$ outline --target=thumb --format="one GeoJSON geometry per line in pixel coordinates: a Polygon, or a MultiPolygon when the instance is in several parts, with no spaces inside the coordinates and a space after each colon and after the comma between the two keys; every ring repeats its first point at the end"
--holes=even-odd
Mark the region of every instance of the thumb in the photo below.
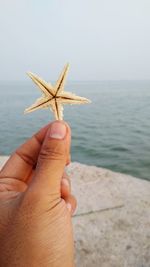
{"type": "Polygon", "coordinates": [[[61,180],[64,170],[65,166],[67,162],[68,154],[70,143],[70,130],[68,126],[64,122],[58,121],[54,121],[50,126],[47,132],[39,154],[36,167],[35,174],[29,187],[29,191],[33,191],[39,194],[50,195],[55,197],[57,196],[55,195],[60,196],[60,188],[61,180]]]}

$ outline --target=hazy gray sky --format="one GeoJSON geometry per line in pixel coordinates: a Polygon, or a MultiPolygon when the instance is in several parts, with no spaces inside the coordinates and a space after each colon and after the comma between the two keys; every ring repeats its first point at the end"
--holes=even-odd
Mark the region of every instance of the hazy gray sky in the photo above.
{"type": "Polygon", "coordinates": [[[70,63],[71,67],[68,80],[91,80],[124,79],[150,79],[150,0],[43,0],[0,0],[0,80],[20,80],[27,79],[25,72],[29,70],[49,80],[58,79],[56,78],[66,62],[70,63]]]}

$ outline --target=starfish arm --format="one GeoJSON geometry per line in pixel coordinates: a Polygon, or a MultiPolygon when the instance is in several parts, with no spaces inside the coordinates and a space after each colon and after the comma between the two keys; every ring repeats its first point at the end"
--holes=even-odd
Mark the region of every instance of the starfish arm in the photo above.
{"type": "Polygon", "coordinates": [[[27,113],[32,112],[39,109],[46,108],[49,106],[50,106],[51,99],[50,98],[46,98],[40,97],[42,98],[37,99],[35,103],[29,107],[25,109],[24,113],[26,114],[27,113]]]}
{"type": "Polygon", "coordinates": [[[61,101],[59,101],[59,100],[55,98],[55,99],[52,100],[50,104],[52,110],[54,114],[56,120],[63,120],[63,107],[61,103],[61,101]]]}
{"type": "Polygon", "coordinates": [[[49,95],[53,96],[54,94],[54,90],[51,84],[46,82],[42,79],[36,75],[30,72],[27,73],[28,75],[37,86],[41,89],[42,93],[44,93],[45,96],[51,96],[49,95]]]}
{"type": "Polygon", "coordinates": [[[56,100],[58,112],[58,118],[59,120],[63,120],[63,109],[62,100],[60,100],[59,98],[57,99],[56,100]]]}
{"type": "Polygon", "coordinates": [[[55,88],[55,95],[59,95],[64,89],[64,87],[67,75],[69,68],[69,64],[67,64],[64,68],[59,78],[56,83],[55,88]]]}
{"type": "Polygon", "coordinates": [[[92,102],[88,99],[83,97],[77,96],[75,94],[68,92],[62,92],[60,97],[63,104],[84,104],[92,102]]]}

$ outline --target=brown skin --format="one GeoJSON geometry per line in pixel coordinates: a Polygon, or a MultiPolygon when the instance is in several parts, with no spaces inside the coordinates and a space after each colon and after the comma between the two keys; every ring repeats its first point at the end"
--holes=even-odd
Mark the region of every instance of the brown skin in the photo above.
{"type": "Polygon", "coordinates": [[[71,132],[69,126],[64,122],[57,121],[48,125],[43,128],[24,144],[15,151],[0,172],[0,267],[60,267],[74,267],[74,244],[71,217],[76,207],[76,201],[75,197],[71,195],[70,179],[65,172],[65,166],[69,163],[71,132]],[[50,138],[51,128],[57,124],[59,128],[65,125],[66,133],[63,139],[50,138]]]}

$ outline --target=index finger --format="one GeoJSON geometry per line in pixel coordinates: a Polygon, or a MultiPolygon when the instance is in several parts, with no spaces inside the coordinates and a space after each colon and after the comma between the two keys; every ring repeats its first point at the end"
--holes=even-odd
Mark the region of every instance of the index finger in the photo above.
{"type": "Polygon", "coordinates": [[[48,124],[35,134],[17,149],[10,157],[3,167],[0,172],[0,178],[13,178],[18,179],[23,181],[27,181],[27,180],[30,175],[33,168],[36,164],[39,152],[40,152],[41,146],[43,142],[45,135],[50,124],[48,124]]]}

